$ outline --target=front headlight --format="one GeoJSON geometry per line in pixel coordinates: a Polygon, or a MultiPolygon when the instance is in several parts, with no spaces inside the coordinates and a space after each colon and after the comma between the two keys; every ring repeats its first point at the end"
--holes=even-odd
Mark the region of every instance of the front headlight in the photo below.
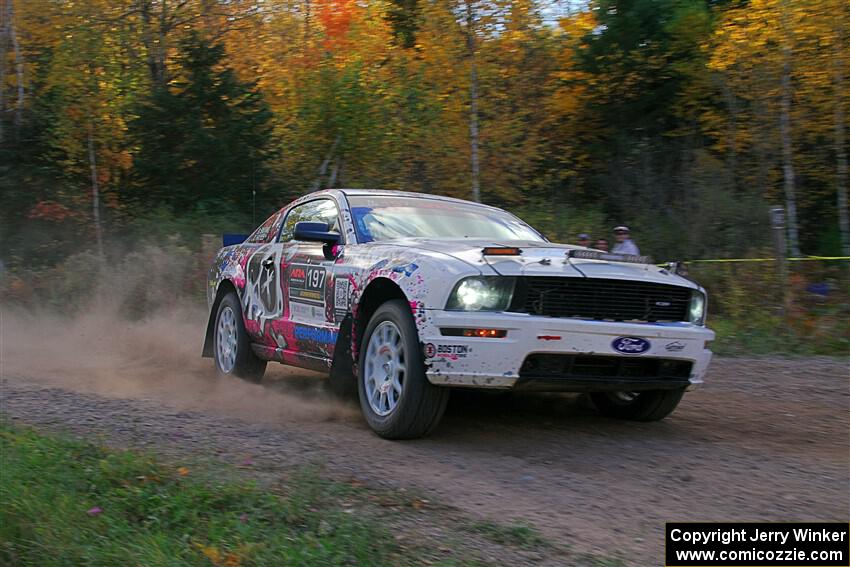
{"type": "Polygon", "coordinates": [[[693,291],[691,297],[689,309],[689,321],[694,324],[703,325],[705,321],[706,309],[706,299],[705,294],[699,291],[693,291]]]}
{"type": "Polygon", "coordinates": [[[448,310],[479,311],[504,311],[509,305],[513,294],[515,279],[511,277],[493,276],[485,277],[470,277],[459,281],[450,295],[446,308],[448,310]]]}

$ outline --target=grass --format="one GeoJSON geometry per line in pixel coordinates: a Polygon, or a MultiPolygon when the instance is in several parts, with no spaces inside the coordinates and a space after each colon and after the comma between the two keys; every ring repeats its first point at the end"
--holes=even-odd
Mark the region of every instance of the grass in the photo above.
{"type": "Polygon", "coordinates": [[[491,541],[502,545],[519,547],[529,549],[529,548],[546,547],[552,545],[533,527],[524,523],[507,524],[503,525],[490,521],[478,521],[469,526],[470,529],[482,535],[491,541]]]}
{"type": "Polygon", "coordinates": [[[591,567],[625,567],[625,563],[621,559],[615,558],[596,558],[592,557],[590,558],[593,562],[591,567]]]}
{"type": "Polygon", "coordinates": [[[708,322],[708,327],[715,331],[717,339],[710,344],[711,350],[720,355],[731,356],[769,355],[792,356],[831,356],[846,357],[850,352],[850,327],[845,317],[816,317],[794,321],[790,324],[779,317],[764,317],[755,316],[745,322],[719,318],[708,322]]]}
{"type": "Polygon", "coordinates": [[[112,451],[88,443],[0,424],[0,547],[0,565],[34,566],[103,565],[183,566],[187,565],[231,567],[262,565],[416,565],[424,562],[416,550],[402,549],[379,521],[338,504],[353,487],[322,480],[308,471],[289,481],[280,491],[264,488],[224,471],[224,477],[205,471],[161,463],[149,455],[127,451],[112,451]]]}

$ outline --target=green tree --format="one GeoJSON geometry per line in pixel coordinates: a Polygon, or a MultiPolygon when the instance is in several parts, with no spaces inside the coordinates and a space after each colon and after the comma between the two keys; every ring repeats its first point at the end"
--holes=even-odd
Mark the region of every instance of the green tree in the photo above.
{"type": "Polygon", "coordinates": [[[225,207],[247,212],[251,210],[253,193],[262,189],[267,178],[267,163],[271,154],[271,112],[253,83],[239,81],[231,69],[222,65],[225,53],[223,45],[209,43],[197,35],[192,34],[182,42],[178,58],[177,78],[164,88],[155,89],[150,98],[140,106],[138,116],[131,124],[131,133],[138,147],[134,157],[134,166],[142,203],[155,206],[163,205],[179,211],[198,210],[202,211],[225,207]]]}
{"type": "Polygon", "coordinates": [[[416,34],[419,30],[420,8],[417,0],[390,0],[387,19],[392,26],[394,35],[399,44],[405,48],[411,48],[415,46],[416,40],[416,34]]]}
{"type": "Polygon", "coordinates": [[[688,200],[693,153],[707,144],[692,114],[682,111],[694,66],[701,66],[702,45],[711,35],[711,13],[707,2],[688,0],[593,0],[589,6],[597,25],[586,31],[573,56],[577,63],[575,71],[587,90],[584,106],[578,109],[582,122],[598,124],[599,129],[589,133],[587,143],[588,163],[577,173],[586,193],[603,199],[608,213],[614,220],[647,228],[651,223],[656,233],[663,232],[668,246],[655,252],[663,256],[682,253],[690,230],[684,215],[692,204],[688,200]]]}

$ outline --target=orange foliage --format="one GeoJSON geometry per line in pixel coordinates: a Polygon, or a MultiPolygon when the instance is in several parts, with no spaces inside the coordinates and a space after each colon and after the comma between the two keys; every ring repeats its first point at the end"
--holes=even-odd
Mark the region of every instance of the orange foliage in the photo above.
{"type": "Polygon", "coordinates": [[[329,51],[335,51],[342,47],[346,44],[346,36],[351,27],[354,14],[357,6],[354,0],[328,0],[321,3],[319,9],[318,17],[325,31],[324,47],[329,51]]]}
{"type": "Polygon", "coordinates": [[[54,201],[44,200],[46,201],[40,201],[29,211],[28,218],[59,222],[63,221],[68,218],[74,216],[73,212],[63,205],[54,201]]]}

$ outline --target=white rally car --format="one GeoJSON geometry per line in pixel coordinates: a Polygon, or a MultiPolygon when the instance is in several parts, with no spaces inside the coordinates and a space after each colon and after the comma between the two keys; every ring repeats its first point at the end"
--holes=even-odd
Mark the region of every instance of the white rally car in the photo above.
{"type": "Polygon", "coordinates": [[[329,372],[335,389],[357,391],[364,418],[376,433],[387,438],[414,438],[428,433],[439,423],[452,387],[587,392],[602,414],[625,419],[658,420],[672,412],[687,389],[702,382],[711,357],[707,345],[715,336],[705,325],[706,294],[698,284],[638,257],[626,257],[552,242],[515,216],[497,208],[434,195],[370,190],[326,190],[304,196],[274,214],[242,242],[224,247],[213,262],[208,281],[209,318],[204,349],[220,373],[259,381],[269,361],[329,372]]]}

